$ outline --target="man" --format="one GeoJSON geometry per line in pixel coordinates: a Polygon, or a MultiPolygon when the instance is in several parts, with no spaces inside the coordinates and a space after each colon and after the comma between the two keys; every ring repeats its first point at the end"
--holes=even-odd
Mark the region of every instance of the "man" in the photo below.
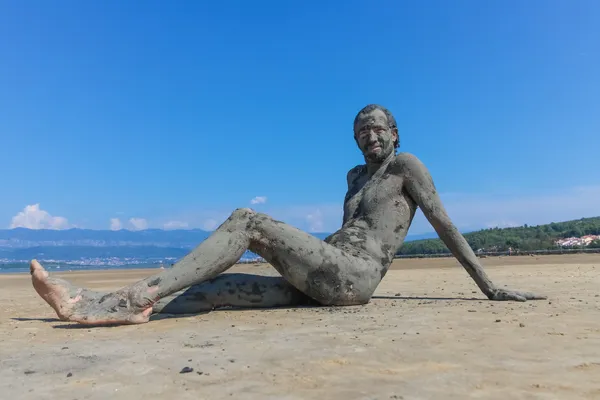
{"type": "Polygon", "coordinates": [[[421,209],[440,237],[483,292],[491,300],[510,300],[521,301],[547,298],[530,293],[501,289],[491,282],[469,245],[448,217],[427,169],[415,156],[405,153],[395,154],[400,142],[395,118],[385,107],[369,104],[357,114],[354,123],[354,138],[365,159],[365,163],[350,170],[347,176],[348,188],[344,203],[343,227],[323,241],[307,233],[249,209],[238,209],[207,239],[171,268],[112,293],[103,294],[71,286],[68,282],[50,277],[36,260],[31,263],[32,282],[37,292],[57,313],[61,319],[86,324],[131,324],[147,322],[152,312],[184,313],[207,311],[224,306],[243,307],[270,307],[308,303],[337,306],[367,304],[386,273],[411,224],[417,207],[421,209]],[[247,249],[265,258],[282,276],[270,277],[241,274],[220,274],[235,264],[247,249]]]}

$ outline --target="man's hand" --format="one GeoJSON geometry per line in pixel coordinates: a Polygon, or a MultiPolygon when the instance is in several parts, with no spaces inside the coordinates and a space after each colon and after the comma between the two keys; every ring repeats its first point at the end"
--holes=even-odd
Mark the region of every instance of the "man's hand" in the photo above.
{"type": "Polygon", "coordinates": [[[529,300],[543,300],[547,299],[547,296],[543,296],[528,292],[515,291],[511,290],[503,289],[494,289],[488,296],[489,299],[495,301],[518,301],[523,302],[529,300]]]}

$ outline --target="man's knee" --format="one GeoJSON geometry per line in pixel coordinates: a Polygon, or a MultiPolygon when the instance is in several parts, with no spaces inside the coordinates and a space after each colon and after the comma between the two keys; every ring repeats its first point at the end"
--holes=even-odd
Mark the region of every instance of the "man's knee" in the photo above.
{"type": "Polygon", "coordinates": [[[269,229],[269,228],[281,222],[275,220],[268,215],[263,213],[260,213],[248,208],[234,210],[233,216],[237,221],[245,223],[246,230],[250,233],[252,238],[256,240],[264,239],[265,236],[271,236],[266,233],[269,229]]]}
{"type": "Polygon", "coordinates": [[[231,213],[230,219],[233,220],[243,220],[248,219],[255,215],[256,213],[255,211],[249,208],[239,208],[235,210],[231,213]]]}
{"type": "Polygon", "coordinates": [[[256,212],[249,208],[239,208],[234,210],[230,216],[228,220],[234,223],[238,224],[242,223],[247,224],[251,221],[256,214],[256,212]]]}
{"type": "Polygon", "coordinates": [[[336,299],[332,300],[338,303],[338,305],[345,305],[349,306],[354,305],[363,305],[369,303],[377,287],[377,285],[366,275],[358,279],[354,280],[354,284],[350,285],[350,290],[342,291],[336,299]]]}
{"type": "Polygon", "coordinates": [[[362,292],[356,291],[352,293],[335,294],[337,295],[331,294],[324,296],[317,300],[323,305],[330,306],[349,306],[364,305],[369,303],[372,296],[372,294],[367,292],[362,292]]]}
{"type": "Polygon", "coordinates": [[[227,219],[218,229],[223,229],[229,231],[233,231],[243,229],[247,229],[251,224],[253,217],[256,213],[252,209],[246,208],[240,208],[233,211],[227,219]]]}

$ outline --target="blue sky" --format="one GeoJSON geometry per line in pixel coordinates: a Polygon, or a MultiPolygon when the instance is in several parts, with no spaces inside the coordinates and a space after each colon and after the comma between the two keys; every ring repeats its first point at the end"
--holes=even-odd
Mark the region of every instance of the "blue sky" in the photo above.
{"type": "MultiPolygon", "coordinates": [[[[383,1],[369,5],[366,1],[323,2],[239,1],[204,2],[116,1],[59,1],[1,2],[0,7],[0,164],[3,174],[0,202],[0,226],[63,227],[77,226],[96,229],[162,227],[212,228],[237,207],[253,207],[309,231],[332,231],[340,226],[346,171],[363,160],[352,138],[352,121],[357,111],[369,102],[383,104],[396,115],[403,150],[417,155],[429,168],[451,216],[460,229],[539,223],[600,215],[600,29],[600,3],[593,1],[432,1],[410,2],[383,1]]],[[[419,215],[410,233],[430,232],[431,228],[419,215]]]]}

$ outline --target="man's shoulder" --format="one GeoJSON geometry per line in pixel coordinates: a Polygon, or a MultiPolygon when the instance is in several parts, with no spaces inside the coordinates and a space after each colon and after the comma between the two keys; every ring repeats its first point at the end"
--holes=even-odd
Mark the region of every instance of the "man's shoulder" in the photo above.
{"type": "Polygon", "coordinates": [[[406,167],[411,168],[415,168],[415,167],[419,168],[423,166],[423,164],[418,158],[418,157],[410,153],[403,152],[397,154],[393,160],[393,164],[401,169],[405,169],[406,167]]]}
{"type": "Polygon", "coordinates": [[[414,154],[406,152],[401,152],[395,155],[395,161],[402,162],[412,162],[419,161],[417,157],[414,154]]]}
{"type": "Polygon", "coordinates": [[[348,176],[357,174],[363,171],[366,167],[366,165],[356,165],[356,166],[350,169],[347,174],[348,176]]]}
{"type": "Polygon", "coordinates": [[[350,169],[347,174],[347,177],[348,185],[366,169],[366,165],[356,165],[356,166],[350,169]]]}

